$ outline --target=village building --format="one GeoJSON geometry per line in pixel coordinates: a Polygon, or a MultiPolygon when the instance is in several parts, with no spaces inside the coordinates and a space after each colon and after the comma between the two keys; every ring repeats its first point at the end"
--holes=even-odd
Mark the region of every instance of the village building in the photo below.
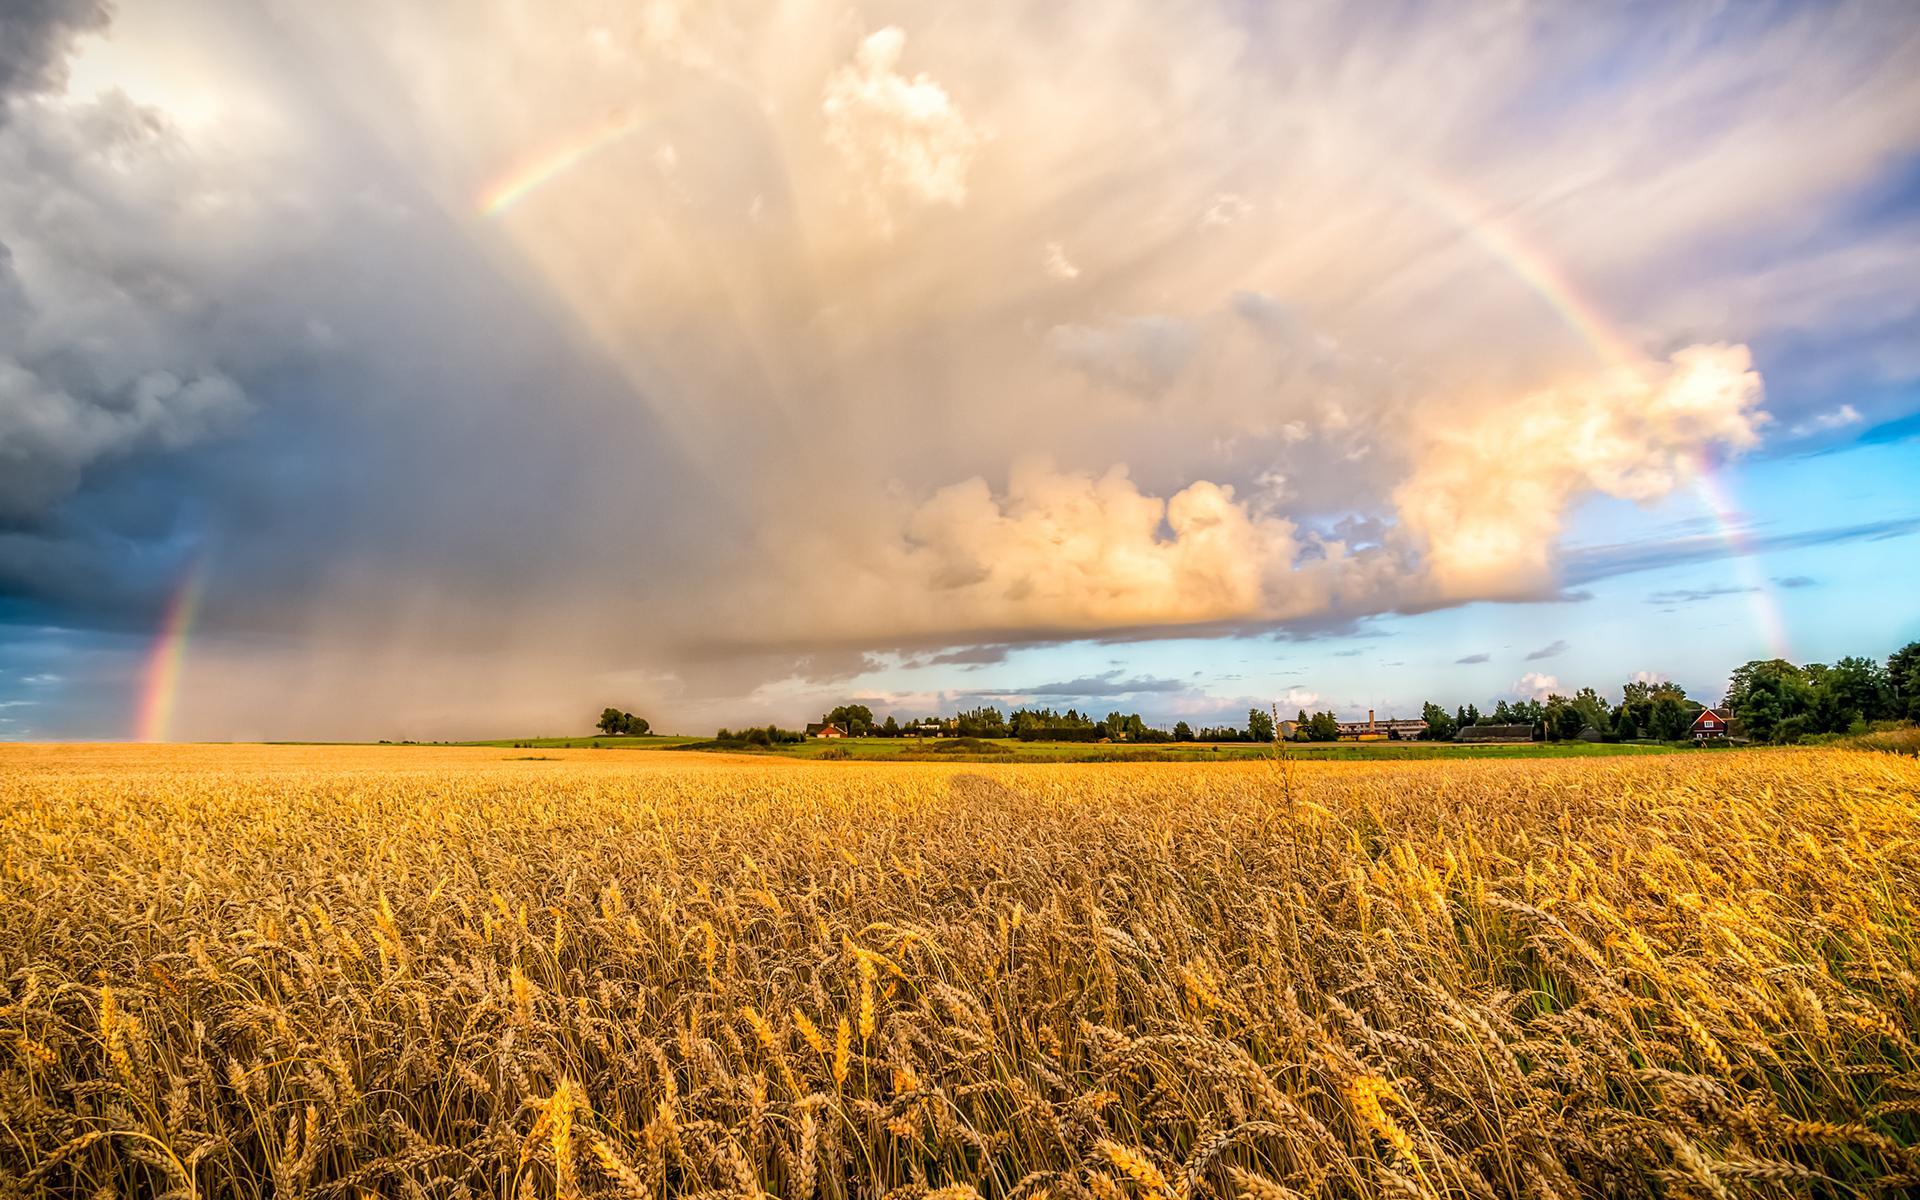
{"type": "Polygon", "coordinates": [[[809,723],[805,730],[806,736],[813,738],[841,738],[847,736],[846,731],[836,723],[809,723]]]}
{"type": "Polygon", "coordinates": [[[1730,732],[1730,715],[1723,710],[1708,708],[1702,710],[1695,718],[1690,730],[1690,737],[1697,742],[1728,737],[1730,732]]]}
{"type": "Polygon", "coordinates": [[[1416,739],[1426,731],[1428,725],[1423,719],[1376,720],[1374,711],[1370,710],[1365,721],[1339,721],[1339,738],[1354,740],[1376,740],[1380,739],[1403,740],[1416,739]]]}

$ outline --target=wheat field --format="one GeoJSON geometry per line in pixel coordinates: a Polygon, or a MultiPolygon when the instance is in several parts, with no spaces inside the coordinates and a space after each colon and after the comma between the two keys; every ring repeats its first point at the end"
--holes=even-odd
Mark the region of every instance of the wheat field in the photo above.
{"type": "Polygon", "coordinates": [[[1920,1186],[1919,764],[1908,757],[1828,750],[1500,763],[962,766],[744,761],[711,757],[417,748],[0,747],[0,1194],[28,1196],[761,1196],[792,1200],[1187,1200],[1198,1197],[1891,1195],[1920,1186]]]}

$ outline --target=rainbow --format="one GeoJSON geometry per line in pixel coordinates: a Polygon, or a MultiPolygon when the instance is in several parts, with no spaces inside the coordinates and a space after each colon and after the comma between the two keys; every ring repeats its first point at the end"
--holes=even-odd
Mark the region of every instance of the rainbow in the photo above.
{"type": "MultiPolygon", "coordinates": [[[[1516,230],[1483,211],[1468,195],[1433,178],[1415,178],[1408,190],[1420,205],[1434,211],[1544,300],[1606,367],[1642,377],[1647,369],[1646,356],[1604,316],[1603,309],[1580,293],[1564,270],[1545,252],[1525,240],[1516,230]]],[[[1752,600],[1755,624],[1774,657],[1792,659],[1785,620],[1756,560],[1757,549],[1747,537],[1741,513],[1730,501],[1712,463],[1703,453],[1686,462],[1692,487],[1713,520],[1719,540],[1724,543],[1752,600]]]]}
{"type": "Polygon", "coordinates": [[[1610,323],[1597,305],[1581,295],[1563,269],[1542,250],[1529,244],[1516,230],[1486,213],[1464,193],[1435,179],[1417,180],[1412,193],[1426,207],[1435,211],[1544,300],[1573,332],[1588,344],[1605,366],[1641,373],[1646,357],[1610,323]]]}
{"type": "Polygon", "coordinates": [[[164,742],[169,740],[169,730],[176,703],[189,635],[200,594],[202,573],[197,562],[186,574],[170,600],[148,659],[144,690],[137,713],[135,739],[144,742],[164,742]]]}
{"type": "Polygon", "coordinates": [[[1756,560],[1758,550],[1747,536],[1741,513],[1730,501],[1709,462],[1701,455],[1691,464],[1694,489],[1713,518],[1718,537],[1726,546],[1744,587],[1751,595],[1756,624],[1773,657],[1792,661],[1793,655],[1785,622],[1776,598],[1756,560]]]}
{"type": "Polygon", "coordinates": [[[480,194],[477,207],[482,216],[494,217],[504,213],[530,194],[638,129],[641,123],[638,116],[617,110],[606,124],[540,152],[513,170],[497,179],[480,194]]]}

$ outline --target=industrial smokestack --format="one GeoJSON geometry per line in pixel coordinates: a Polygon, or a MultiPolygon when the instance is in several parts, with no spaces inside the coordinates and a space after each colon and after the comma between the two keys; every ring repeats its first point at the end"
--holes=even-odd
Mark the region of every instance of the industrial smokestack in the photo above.
{"type": "Polygon", "coordinates": [[[1375,729],[1375,721],[1374,710],[1370,709],[1369,714],[1368,727],[1370,732],[1375,729]]]}

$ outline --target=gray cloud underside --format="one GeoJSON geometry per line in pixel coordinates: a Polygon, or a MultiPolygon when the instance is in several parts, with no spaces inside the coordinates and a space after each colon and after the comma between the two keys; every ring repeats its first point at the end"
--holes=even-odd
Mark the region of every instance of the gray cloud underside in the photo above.
{"type": "Polygon", "coordinates": [[[104,28],[108,22],[111,6],[103,0],[9,0],[0,10],[0,121],[5,121],[5,103],[12,95],[58,87],[65,79],[65,55],[73,39],[79,34],[104,28]]]}

